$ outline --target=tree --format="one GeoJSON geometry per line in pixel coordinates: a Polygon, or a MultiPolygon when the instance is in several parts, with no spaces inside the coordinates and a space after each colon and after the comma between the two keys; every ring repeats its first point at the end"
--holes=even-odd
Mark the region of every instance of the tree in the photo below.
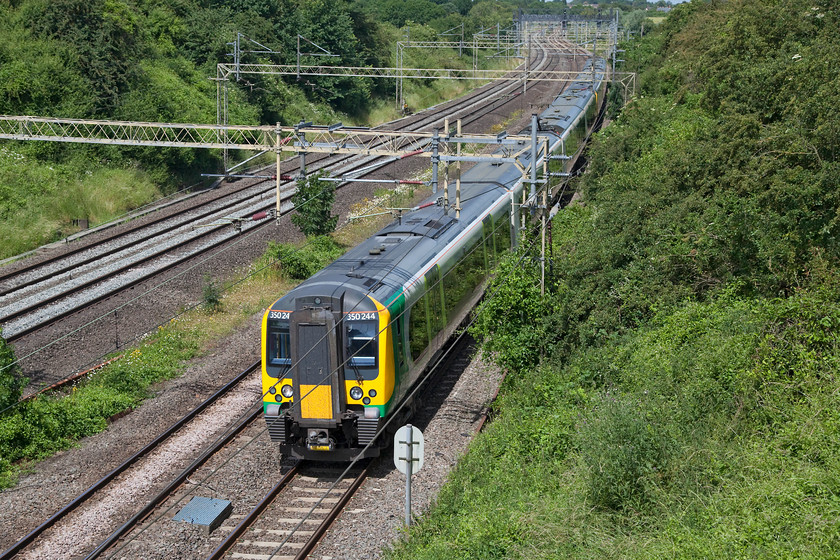
{"type": "Polygon", "coordinates": [[[291,217],[292,221],[307,237],[325,235],[335,230],[339,216],[332,216],[331,212],[335,199],[335,188],[334,183],[323,179],[324,171],[317,174],[297,181],[297,190],[292,197],[292,201],[295,207],[295,214],[291,217]]]}
{"type": "MultiPolygon", "coordinates": [[[[310,0],[306,5],[300,33],[308,40],[335,56],[325,63],[322,57],[301,55],[301,63],[306,64],[321,64],[359,66],[364,62],[360,57],[360,43],[354,34],[353,23],[347,3],[322,0],[310,0]]],[[[370,101],[370,81],[360,77],[320,76],[307,78],[303,84],[310,87],[312,96],[330,104],[339,110],[353,114],[360,114],[370,101]]],[[[301,49],[306,52],[317,52],[317,48],[307,44],[302,44],[301,49]]]]}

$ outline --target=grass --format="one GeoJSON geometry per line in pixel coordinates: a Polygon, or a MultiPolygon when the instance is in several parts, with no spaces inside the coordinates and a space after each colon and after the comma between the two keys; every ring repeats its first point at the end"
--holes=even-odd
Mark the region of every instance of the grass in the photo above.
{"type": "Polygon", "coordinates": [[[105,223],[129,210],[160,197],[160,192],[147,174],[135,169],[111,169],[95,167],[87,171],[79,163],[50,164],[38,161],[12,149],[0,147],[0,237],[5,241],[0,247],[0,259],[14,256],[48,242],[55,241],[80,230],[73,220],[88,220],[90,228],[105,223]]]}
{"type": "Polygon", "coordinates": [[[498,402],[496,419],[473,443],[438,498],[437,504],[388,557],[420,559],[466,558],[828,558],[840,555],[840,422],[836,421],[840,389],[836,366],[840,356],[840,335],[830,326],[840,319],[840,309],[832,290],[813,290],[775,301],[739,299],[725,294],[708,303],[687,303],[661,312],[650,325],[538,368],[509,375],[498,402]]]}

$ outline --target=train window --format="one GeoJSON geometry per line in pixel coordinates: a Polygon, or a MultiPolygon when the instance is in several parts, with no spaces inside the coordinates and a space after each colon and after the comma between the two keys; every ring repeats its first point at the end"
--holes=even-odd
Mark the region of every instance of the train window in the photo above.
{"type": "Polygon", "coordinates": [[[352,321],[347,324],[347,348],[349,360],[349,365],[357,367],[374,367],[376,363],[377,346],[376,343],[377,325],[375,321],[352,321]]]}
{"type": "Polygon", "coordinates": [[[507,212],[498,219],[494,221],[495,229],[494,249],[495,249],[497,256],[507,251],[511,246],[511,235],[510,216],[509,212],[507,212]]]}
{"type": "Polygon", "coordinates": [[[427,293],[410,308],[409,313],[408,321],[409,329],[409,344],[412,360],[417,360],[429,344],[431,336],[428,320],[429,316],[429,295],[427,293]]]}
{"type": "Polygon", "coordinates": [[[290,337],[290,333],[288,325],[269,328],[268,339],[268,357],[270,365],[291,365],[290,337]]]}
{"type": "Polygon", "coordinates": [[[433,339],[443,328],[447,321],[443,301],[444,296],[443,285],[440,281],[440,268],[436,264],[426,275],[425,280],[429,305],[428,309],[429,325],[430,329],[429,334],[429,340],[433,339]]]}
{"type": "Polygon", "coordinates": [[[485,277],[484,258],[483,252],[480,248],[481,238],[475,240],[470,247],[466,249],[460,261],[447,273],[443,280],[446,303],[446,316],[451,318],[458,314],[485,277]]]}

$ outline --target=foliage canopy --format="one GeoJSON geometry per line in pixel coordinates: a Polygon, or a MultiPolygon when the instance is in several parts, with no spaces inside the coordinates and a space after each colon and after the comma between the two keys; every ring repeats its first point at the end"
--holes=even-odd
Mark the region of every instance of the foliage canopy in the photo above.
{"type": "Polygon", "coordinates": [[[292,217],[292,221],[307,237],[326,235],[334,231],[338,221],[338,216],[332,216],[332,209],[335,199],[335,183],[323,180],[324,174],[319,173],[297,181],[297,189],[292,197],[292,201],[295,207],[295,212],[292,217]]]}
{"type": "Polygon", "coordinates": [[[532,298],[537,276],[515,256],[490,287],[519,313],[503,313],[504,305],[486,301],[476,324],[494,359],[509,371],[493,423],[475,442],[440,497],[436,508],[391,555],[395,558],[589,558],[834,557],[840,554],[836,505],[840,499],[840,424],[837,419],[840,351],[840,247],[838,243],[838,167],[840,8],[829,0],[733,0],[725,2],[695,0],[675,7],[663,25],[626,47],[627,70],[639,72],[642,91],[596,139],[589,152],[590,169],[576,183],[584,204],[560,211],[553,224],[553,271],[550,301],[516,302],[516,294],[532,298]],[[537,353],[528,340],[543,342],[537,353]]]}

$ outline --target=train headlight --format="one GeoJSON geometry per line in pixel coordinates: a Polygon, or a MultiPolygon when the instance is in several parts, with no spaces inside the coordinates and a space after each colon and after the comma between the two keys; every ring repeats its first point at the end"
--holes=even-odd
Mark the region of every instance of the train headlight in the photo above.
{"type": "Polygon", "coordinates": [[[271,394],[275,394],[276,393],[276,389],[275,386],[271,386],[269,389],[269,393],[271,394]]]}
{"type": "Polygon", "coordinates": [[[350,389],[350,397],[355,400],[357,400],[361,399],[363,395],[363,391],[360,387],[356,386],[355,386],[350,389]]]}
{"type": "Polygon", "coordinates": [[[293,389],[291,385],[283,385],[281,389],[281,393],[283,397],[287,398],[291,398],[293,395],[293,389]]]}
{"type": "Polygon", "coordinates": [[[370,391],[369,389],[368,395],[372,398],[376,397],[377,393],[375,389],[371,389],[370,391]]]}

